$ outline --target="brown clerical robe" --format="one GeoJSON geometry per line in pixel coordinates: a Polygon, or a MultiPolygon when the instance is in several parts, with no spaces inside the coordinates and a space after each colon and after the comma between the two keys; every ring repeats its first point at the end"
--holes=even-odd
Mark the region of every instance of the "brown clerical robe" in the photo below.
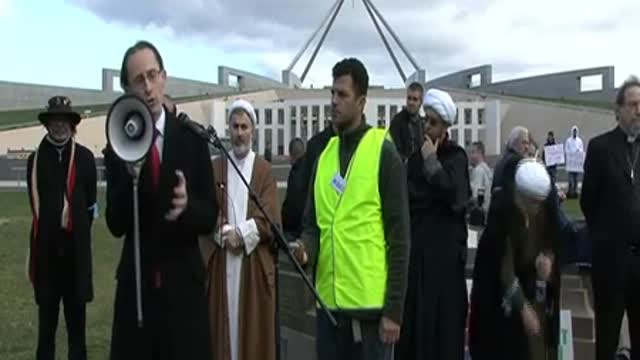
{"type": "MultiPolygon", "coordinates": [[[[274,250],[275,239],[268,223],[253,201],[248,196],[247,213],[246,219],[254,219],[260,238],[258,245],[249,255],[245,255],[242,261],[238,308],[238,360],[250,360],[255,359],[272,360],[276,358],[275,341],[275,308],[276,300],[274,250]]],[[[214,360],[231,360],[231,354],[227,286],[227,250],[216,243],[212,236],[200,238],[200,247],[208,270],[207,291],[209,302],[209,315],[213,356],[214,360]]],[[[272,219],[279,225],[280,216],[277,187],[271,171],[271,164],[256,155],[250,180],[250,186],[272,219]]],[[[214,183],[217,199],[220,205],[222,221],[217,224],[224,224],[228,218],[227,209],[227,202],[232,195],[228,191],[228,173],[235,170],[229,167],[226,159],[218,158],[213,161],[214,183]]]]}

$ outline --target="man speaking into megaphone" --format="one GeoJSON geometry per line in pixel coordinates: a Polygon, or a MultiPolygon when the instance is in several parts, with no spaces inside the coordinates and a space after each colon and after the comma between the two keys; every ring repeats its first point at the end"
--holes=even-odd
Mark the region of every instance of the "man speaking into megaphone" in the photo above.
{"type": "Polygon", "coordinates": [[[121,85],[127,96],[135,95],[138,99],[114,103],[107,120],[108,145],[104,155],[107,175],[107,197],[106,216],[108,227],[114,236],[125,238],[118,270],[111,347],[111,359],[183,359],[210,360],[207,302],[203,284],[205,273],[198,246],[198,235],[210,233],[214,230],[217,211],[208,146],[178,121],[175,114],[163,107],[166,73],[161,55],[152,43],[140,41],[128,49],[124,55],[120,77],[121,85]],[[132,187],[134,176],[138,185],[139,223],[139,248],[134,246],[134,212],[132,187]],[[132,175],[130,158],[143,158],[138,175],[132,175]],[[140,321],[137,301],[140,297],[144,322],[140,321]],[[139,267],[135,264],[139,254],[139,267]],[[132,135],[140,132],[141,136],[137,137],[132,135]]]}

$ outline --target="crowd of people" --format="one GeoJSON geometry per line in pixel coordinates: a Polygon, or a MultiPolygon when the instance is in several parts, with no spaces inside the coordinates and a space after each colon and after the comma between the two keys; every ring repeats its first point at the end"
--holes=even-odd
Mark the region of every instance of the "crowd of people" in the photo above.
{"type": "MultiPolygon", "coordinates": [[[[312,276],[316,291],[337,323],[335,327],[325,312],[317,311],[316,352],[319,360],[465,359],[467,347],[473,359],[556,359],[558,355],[561,266],[572,261],[566,247],[575,229],[561,206],[565,193],[558,188],[557,164],[544,165],[544,148],[537,147],[528,129],[518,125],[509,134],[503,154],[491,169],[483,142],[473,142],[467,150],[447,135],[458,114],[451,94],[414,83],[407,87],[406,107],[393,118],[388,131],[369,126],[364,116],[370,77],[361,61],[348,57],[332,67],[332,123],[308,141],[294,139],[289,146],[291,168],[282,209],[269,160],[251,150],[257,122],[251,102],[239,99],[231,104],[227,121],[231,143],[230,158],[210,158],[208,146],[178,120],[176,105],[165,93],[167,74],[160,51],[152,44],[141,40],[126,50],[121,64],[121,85],[125,93],[138,96],[149,107],[155,128],[152,144],[141,169],[138,194],[133,193],[132,167],[117,156],[110,142],[103,152],[106,171],[106,223],[113,237],[124,238],[116,276],[116,289],[109,359],[203,359],[244,360],[277,358],[277,232],[268,219],[284,231],[292,253],[312,276]],[[483,227],[477,250],[470,297],[466,284],[468,226],[483,227]],[[141,294],[136,290],[133,197],[140,203],[141,294]],[[138,323],[136,297],[141,296],[144,324],[138,323]]],[[[64,307],[70,359],[86,359],[86,304],[93,300],[91,227],[97,215],[96,165],[92,152],[74,140],[80,118],[66,96],[55,96],[38,118],[48,132],[28,161],[28,191],[33,217],[30,238],[29,273],[38,307],[38,359],[53,359],[60,302],[64,307]]],[[[566,153],[587,153],[581,190],[577,171],[568,172],[568,197],[579,197],[594,247],[592,271],[596,322],[596,359],[614,360],[624,312],[631,332],[630,347],[640,348],[638,307],[640,303],[640,229],[634,220],[640,212],[640,189],[634,176],[640,149],[640,81],[632,77],[620,88],[616,101],[617,128],[590,141],[586,151],[576,126],[563,146],[566,153]]],[[[544,147],[555,145],[554,132],[549,132],[544,147]]]]}

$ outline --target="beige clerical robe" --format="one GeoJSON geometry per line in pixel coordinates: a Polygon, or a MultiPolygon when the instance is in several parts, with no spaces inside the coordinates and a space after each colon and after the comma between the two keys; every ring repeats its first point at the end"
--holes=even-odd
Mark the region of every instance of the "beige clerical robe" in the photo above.
{"type": "MultiPolygon", "coordinates": [[[[268,223],[248,194],[234,170],[225,159],[219,158],[213,161],[214,181],[217,199],[221,213],[217,223],[218,227],[226,223],[236,227],[244,236],[245,246],[240,254],[235,254],[223,247],[218,236],[212,235],[199,241],[208,272],[207,287],[210,311],[210,323],[213,359],[218,360],[244,360],[257,359],[272,360],[276,358],[275,341],[275,282],[274,245],[275,239],[268,223]]],[[[271,173],[271,164],[251,152],[245,159],[237,161],[244,175],[249,175],[247,180],[271,218],[280,225],[280,214],[276,182],[271,173]]]]}

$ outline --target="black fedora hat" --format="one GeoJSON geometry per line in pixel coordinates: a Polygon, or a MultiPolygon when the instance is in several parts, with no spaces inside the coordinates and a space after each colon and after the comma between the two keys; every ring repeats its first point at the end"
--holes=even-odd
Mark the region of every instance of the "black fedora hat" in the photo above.
{"type": "Polygon", "coordinates": [[[77,112],[73,111],[71,105],[71,101],[68,97],[64,96],[55,96],[50,98],[44,112],[39,113],[38,118],[41,123],[46,125],[48,121],[53,117],[67,119],[74,125],[79,124],[81,120],[81,116],[77,112]]]}

